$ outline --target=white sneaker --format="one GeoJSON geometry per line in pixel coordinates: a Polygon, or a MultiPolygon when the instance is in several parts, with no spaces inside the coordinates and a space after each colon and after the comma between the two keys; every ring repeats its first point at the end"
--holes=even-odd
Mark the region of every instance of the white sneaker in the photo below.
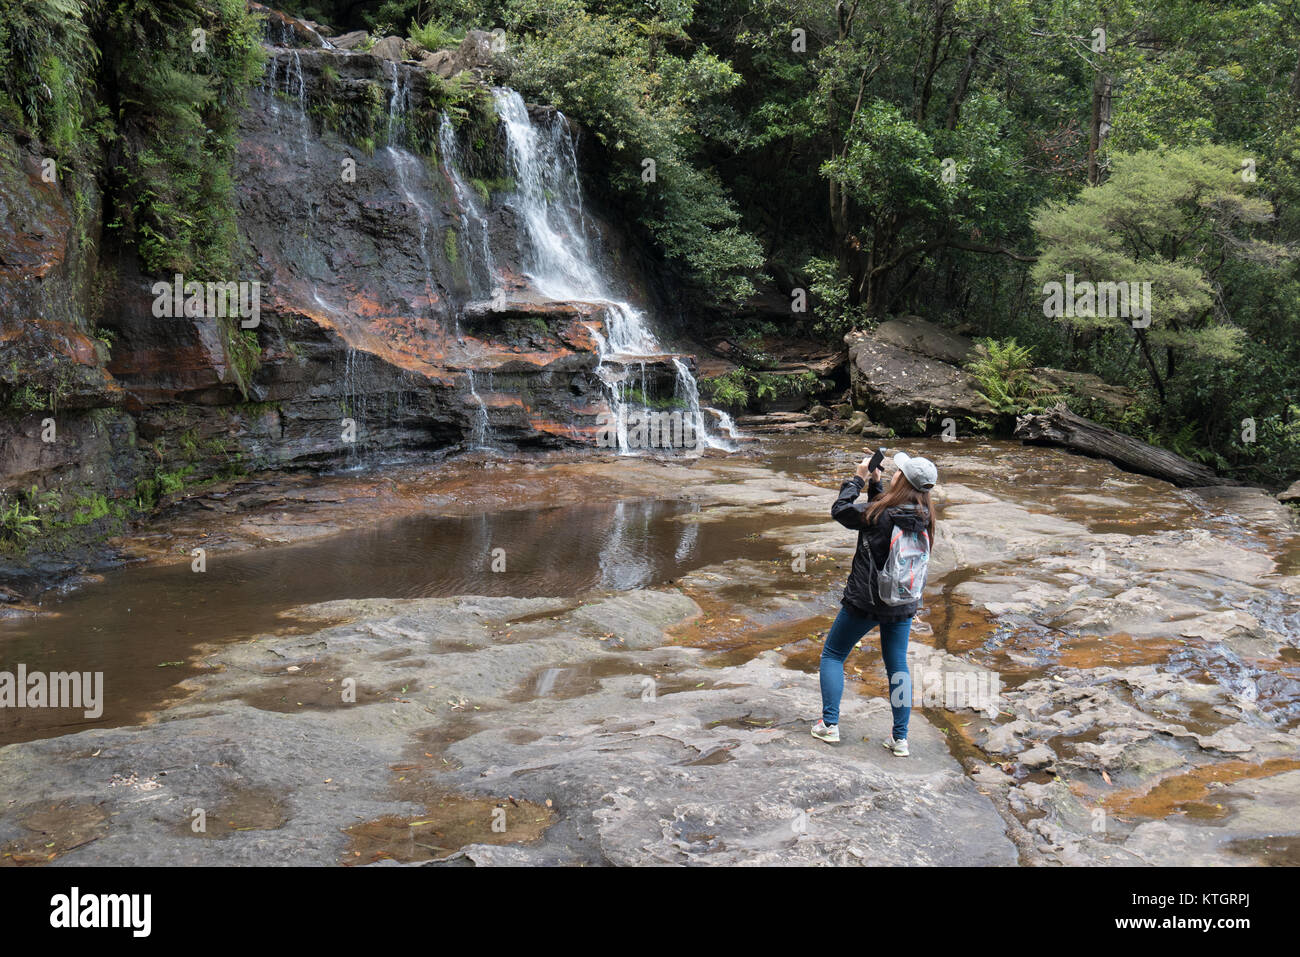
{"type": "Polygon", "coordinates": [[[884,747],[892,752],[895,756],[904,757],[909,756],[908,744],[906,739],[895,739],[891,737],[885,739],[882,743],[884,747]]]}
{"type": "Polygon", "coordinates": [[[840,743],[840,737],[838,725],[826,725],[823,720],[819,720],[812,728],[811,734],[820,740],[830,743],[840,743]]]}

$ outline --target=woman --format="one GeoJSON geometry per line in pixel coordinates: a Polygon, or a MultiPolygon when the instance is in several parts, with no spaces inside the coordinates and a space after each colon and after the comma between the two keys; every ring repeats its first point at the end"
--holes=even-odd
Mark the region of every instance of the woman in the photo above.
{"type": "Polygon", "coordinates": [[[881,469],[870,470],[869,459],[863,458],[854,477],[844,482],[831,511],[833,517],[844,526],[858,531],[857,547],[839,612],[827,636],[819,664],[823,715],[812,730],[813,736],[831,743],[839,742],[839,709],[844,683],[844,663],[850,651],[871,628],[879,625],[882,653],[889,681],[893,728],[883,745],[896,756],[908,757],[907,736],[912,692],[906,655],[911,623],[921,601],[892,606],[880,600],[876,573],[887,560],[894,527],[907,532],[924,532],[931,544],[934,540],[935,519],[929,492],[937,482],[937,469],[928,459],[898,454],[893,457],[898,469],[886,491],[880,481],[881,469]],[[865,484],[867,488],[867,505],[856,502],[865,484]]]}

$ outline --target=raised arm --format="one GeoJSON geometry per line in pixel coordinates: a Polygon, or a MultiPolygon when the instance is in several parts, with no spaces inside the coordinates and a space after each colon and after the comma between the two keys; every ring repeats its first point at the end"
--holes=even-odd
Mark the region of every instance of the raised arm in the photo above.
{"type": "Polygon", "coordinates": [[[879,470],[868,471],[868,463],[865,458],[856,471],[855,475],[843,483],[839,494],[831,509],[832,517],[847,528],[858,530],[863,527],[862,520],[863,506],[856,502],[865,485],[868,503],[881,493],[883,487],[879,477],[879,470]]]}
{"type": "Polygon", "coordinates": [[[838,496],[831,509],[831,515],[838,522],[847,528],[859,530],[862,526],[862,512],[856,501],[863,489],[865,483],[861,477],[856,475],[843,482],[838,496]]]}

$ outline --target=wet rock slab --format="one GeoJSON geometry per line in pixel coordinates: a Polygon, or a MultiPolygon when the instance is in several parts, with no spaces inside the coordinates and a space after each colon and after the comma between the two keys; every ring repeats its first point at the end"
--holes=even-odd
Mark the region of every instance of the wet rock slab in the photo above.
{"type": "Polygon", "coordinates": [[[703,651],[610,640],[610,631],[659,633],[695,614],[694,603],[675,590],[627,592],[586,601],[502,598],[337,601],[294,612],[336,622],[308,635],[268,637],[224,648],[208,660],[221,669],[195,680],[192,696],[143,727],[106,729],[0,748],[0,768],[11,796],[0,810],[0,842],[10,863],[32,863],[33,846],[39,837],[52,849],[49,864],[326,864],[371,862],[353,857],[358,835],[391,834],[399,821],[423,829],[416,843],[437,848],[422,859],[445,857],[456,849],[425,835],[450,795],[473,811],[458,822],[453,843],[471,842],[452,861],[622,864],[750,863],[1014,864],[1000,817],[948,754],[941,735],[914,715],[914,758],[894,759],[876,741],[889,728],[885,702],[848,696],[844,718],[846,742],[831,748],[807,734],[820,706],[815,677],[785,669],[770,653],[735,668],[703,667],[703,651]]]}
{"type": "Polygon", "coordinates": [[[534,799],[552,798],[570,822],[581,844],[558,847],[547,841],[528,849],[466,847],[457,858],[478,864],[599,860],[611,864],[691,864],[988,865],[1015,864],[1017,855],[994,808],[949,756],[941,736],[914,714],[912,760],[896,759],[878,744],[890,725],[885,702],[848,697],[841,725],[846,741],[835,747],[816,741],[807,732],[819,709],[815,677],[786,670],[770,652],[742,666],[706,671],[685,668],[678,678],[717,682],[713,688],[655,695],[637,674],[605,680],[600,690],[561,710],[539,699],[521,716],[541,738],[513,744],[504,729],[488,728],[457,743],[448,750],[463,767],[452,775],[464,789],[498,792],[509,787],[534,799]]]}

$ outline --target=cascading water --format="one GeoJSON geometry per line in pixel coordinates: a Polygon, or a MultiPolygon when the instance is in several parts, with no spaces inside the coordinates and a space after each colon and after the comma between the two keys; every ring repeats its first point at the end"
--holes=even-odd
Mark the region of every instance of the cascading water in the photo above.
{"type": "MultiPolygon", "coordinates": [[[[664,357],[664,350],[649,327],[646,315],[627,302],[616,299],[598,268],[588,235],[574,142],[562,114],[556,113],[551,124],[535,125],[519,93],[504,87],[494,90],[497,111],[506,133],[508,163],[516,184],[514,202],[524,230],[524,262],[535,289],[547,298],[603,303],[606,313],[606,333],[597,337],[601,351],[600,374],[607,387],[619,423],[619,450],[628,452],[625,426],[630,366],[635,362],[641,373],[640,399],[645,400],[645,363],[634,360],[664,357]]],[[[702,445],[730,449],[729,441],[709,435],[700,406],[697,384],[685,362],[673,357],[679,399],[683,401],[702,445]]]]}
{"type": "MultiPolygon", "coordinates": [[[[261,90],[269,99],[271,115],[282,140],[288,146],[296,136],[298,154],[295,161],[302,168],[310,168],[312,132],[308,109],[307,86],[300,55],[296,48],[272,51],[261,90]]],[[[317,210],[308,191],[302,190],[300,224],[288,230],[286,234],[301,236],[301,246],[295,251],[296,271],[317,307],[333,316],[341,316],[344,312],[322,296],[314,276],[327,272],[329,268],[316,244],[317,210]]],[[[355,419],[358,433],[363,431],[366,410],[362,392],[356,386],[357,352],[349,345],[344,365],[343,376],[347,414],[355,419]]],[[[357,444],[349,448],[349,458],[355,463],[358,457],[357,444]]]]}
{"type": "MultiPolygon", "coordinates": [[[[439,152],[443,170],[452,187],[459,211],[460,227],[457,236],[457,245],[461,252],[472,297],[481,299],[496,295],[496,270],[490,243],[486,218],[475,199],[475,195],[461,173],[462,156],[453,128],[447,115],[440,116],[438,136],[439,152]]],[[[492,450],[491,428],[487,405],[477,389],[474,369],[467,364],[465,369],[468,391],[474,410],[468,446],[480,450],[492,450]]],[[[460,318],[458,309],[455,318],[457,339],[466,345],[460,334],[460,318]]]]}
{"type": "Polygon", "coordinates": [[[439,151],[444,171],[452,187],[460,211],[461,229],[459,239],[463,246],[472,298],[481,299],[491,297],[496,286],[496,268],[491,249],[487,221],[474,190],[467,184],[461,172],[463,159],[462,152],[449,117],[444,113],[440,118],[438,137],[439,151]]]}
{"type": "MultiPolygon", "coordinates": [[[[407,203],[416,209],[419,222],[420,255],[424,270],[426,299],[430,306],[435,301],[433,263],[429,247],[429,234],[434,224],[434,209],[421,197],[419,179],[424,168],[423,161],[407,149],[405,144],[406,120],[410,107],[410,90],[398,64],[385,62],[385,69],[392,73],[387,134],[389,143],[384,149],[394,169],[398,186],[407,203]]],[[[488,287],[493,282],[494,271],[484,223],[457,168],[454,141],[449,122],[444,114],[439,131],[440,149],[462,211],[462,234],[468,237],[471,210],[482,228],[482,246],[480,255],[466,257],[472,293],[482,294],[483,283],[475,284],[476,264],[484,272],[488,287]]],[[[490,426],[486,404],[476,388],[473,368],[466,368],[468,391],[475,407],[470,444],[475,449],[491,449],[490,426]]],[[[457,341],[464,347],[457,311],[454,330],[457,341]]]]}
{"type": "Polygon", "coordinates": [[[420,173],[421,161],[404,147],[406,117],[409,111],[410,94],[397,64],[384,60],[385,69],[392,70],[392,87],[390,95],[387,135],[388,141],[385,152],[393,166],[398,186],[408,204],[416,209],[421,237],[419,252],[424,271],[426,301],[431,304],[435,300],[433,266],[428,247],[428,236],[434,217],[432,206],[422,200],[411,184],[420,173]]]}
{"type": "MultiPolygon", "coordinates": [[[[701,408],[698,386],[685,360],[665,353],[642,311],[617,297],[615,286],[602,273],[595,232],[585,212],[574,139],[563,116],[557,112],[535,122],[516,91],[496,89],[495,102],[505,135],[507,168],[516,186],[509,200],[518,220],[521,265],[536,293],[548,299],[598,303],[604,311],[604,327],[592,328],[601,355],[597,369],[617,418],[619,449],[629,452],[627,417],[652,405],[653,372],[672,362],[674,395],[684,423],[702,446],[729,448],[734,433],[726,415],[701,408]]],[[[419,219],[419,251],[428,303],[437,300],[436,258],[442,251],[428,245],[438,237],[439,222],[424,160],[407,147],[407,127],[412,98],[409,69],[385,61],[383,68],[390,84],[386,156],[391,164],[397,189],[419,219]]],[[[454,195],[458,222],[457,238],[472,299],[499,298],[503,277],[498,272],[489,231],[486,205],[465,177],[465,156],[448,116],[439,117],[438,142],[442,169],[454,195]]],[[[282,48],[273,51],[263,86],[284,142],[301,142],[301,164],[310,165],[311,122],[307,114],[308,84],[298,50],[282,48]]],[[[344,311],[322,299],[315,278],[327,267],[314,243],[316,210],[308,198],[302,213],[303,229],[292,230],[304,237],[296,270],[319,307],[336,317],[344,311]]],[[[468,401],[472,404],[470,444],[480,448],[492,448],[488,409],[472,371],[468,373],[468,401]]],[[[351,356],[342,378],[350,384],[356,375],[351,356]]],[[[365,409],[350,410],[364,418],[365,409]]]]}
{"type": "Polygon", "coordinates": [[[352,419],[352,433],[348,448],[348,458],[355,467],[359,461],[359,448],[365,438],[365,428],[367,421],[368,403],[368,394],[364,386],[363,357],[350,345],[346,352],[342,383],[343,399],[342,411],[345,420],[352,419]]]}
{"type": "Polygon", "coordinates": [[[265,36],[268,42],[274,45],[286,47],[293,47],[298,40],[294,30],[300,30],[305,33],[315,41],[317,45],[324,49],[337,49],[335,45],[310,26],[304,21],[297,21],[293,25],[287,20],[281,20],[268,17],[265,21],[265,36]]]}
{"type": "MultiPolygon", "coordinates": [[[[476,388],[474,369],[467,369],[466,372],[470,394],[476,405],[476,413],[470,439],[471,446],[478,449],[492,449],[489,437],[490,424],[486,405],[476,388]]],[[[489,373],[489,386],[492,378],[489,373]]]]}

